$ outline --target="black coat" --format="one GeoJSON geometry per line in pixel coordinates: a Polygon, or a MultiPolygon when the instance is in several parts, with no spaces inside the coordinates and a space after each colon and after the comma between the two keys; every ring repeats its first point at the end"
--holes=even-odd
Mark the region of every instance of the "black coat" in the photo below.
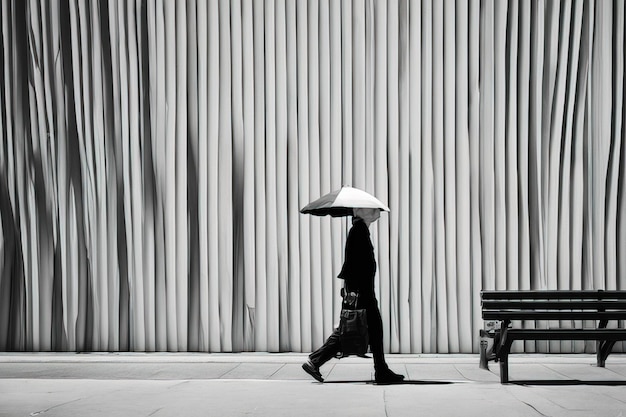
{"type": "Polygon", "coordinates": [[[362,220],[357,220],[353,225],[349,232],[346,243],[344,264],[338,277],[346,281],[346,287],[348,291],[358,291],[360,300],[367,302],[375,299],[374,281],[376,270],[376,264],[373,247],[370,237],[370,233],[366,224],[362,220]]]}

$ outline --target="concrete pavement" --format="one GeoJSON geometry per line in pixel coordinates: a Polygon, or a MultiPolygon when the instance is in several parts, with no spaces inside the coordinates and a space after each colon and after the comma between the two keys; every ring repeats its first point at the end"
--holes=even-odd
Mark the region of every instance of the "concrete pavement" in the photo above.
{"type": "Polygon", "coordinates": [[[326,381],[321,385],[299,368],[307,355],[250,353],[242,354],[95,353],[86,354],[0,353],[0,417],[9,416],[267,416],[483,416],[492,414],[508,416],[626,416],[626,354],[609,355],[606,368],[596,368],[594,355],[511,355],[509,370],[513,384],[500,385],[497,364],[490,363],[490,370],[478,369],[478,355],[386,355],[391,368],[407,376],[406,383],[399,385],[374,385],[372,360],[351,357],[332,361],[321,369],[326,381]]]}

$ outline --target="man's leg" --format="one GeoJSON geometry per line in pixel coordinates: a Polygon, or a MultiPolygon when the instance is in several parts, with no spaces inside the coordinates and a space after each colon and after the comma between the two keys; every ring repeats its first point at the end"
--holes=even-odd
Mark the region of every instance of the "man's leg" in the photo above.
{"type": "Polygon", "coordinates": [[[309,358],[314,365],[319,368],[320,367],[329,360],[336,356],[336,354],[340,351],[341,343],[338,329],[335,329],[333,333],[329,337],[325,343],[318,349],[314,352],[309,355],[309,358]]]}
{"type": "Polygon", "coordinates": [[[385,361],[384,354],[383,338],[382,319],[378,308],[374,301],[374,303],[366,308],[367,313],[368,329],[370,348],[373,356],[374,364],[376,369],[386,369],[387,365],[385,361]]]}
{"type": "Polygon", "coordinates": [[[373,305],[367,307],[367,312],[369,339],[374,362],[376,383],[390,383],[399,382],[405,379],[403,375],[396,374],[390,370],[385,360],[384,353],[382,319],[377,305],[374,301],[373,305]]]}
{"type": "Polygon", "coordinates": [[[338,329],[336,329],[329,337],[322,347],[321,347],[309,355],[309,360],[302,365],[302,368],[313,377],[320,382],[324,382],[319,369],[322,365],[335,356],[340,351],[341,343],[338,329]]]}

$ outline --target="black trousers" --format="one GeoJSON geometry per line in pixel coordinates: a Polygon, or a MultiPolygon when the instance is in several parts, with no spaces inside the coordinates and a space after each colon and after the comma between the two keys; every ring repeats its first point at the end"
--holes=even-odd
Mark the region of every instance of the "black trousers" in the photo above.
{"type": "MultiPolygon", "coordinates": [[[[360,308],[365,308],[367,313],[369,340],[370,348],[373,356],[374,364],[376,370],[383,370],[387,368],[384,356],[382,320],[376,299],[363,303],[363,300],[359,300],[360,308]]],[[[319,367],[337,355],[341,350],[341,343],[338,329],[335,330],[323,345],[308,357],[314,365],[319,367]]]]}

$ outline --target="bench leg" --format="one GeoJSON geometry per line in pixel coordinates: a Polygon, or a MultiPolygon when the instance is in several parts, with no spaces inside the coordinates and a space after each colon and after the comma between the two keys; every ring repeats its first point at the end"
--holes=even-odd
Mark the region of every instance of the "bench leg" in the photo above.
{"type": "Polygon", "coordinates": [[[605,367],[605,362],[613,347],[616,342],[614,341],[603,341],[598,343],[597,354],[597,367],[605,367]]]}
{"type": "Polygon", "coordinates": [[[481,340],[480,345],[480,362],[479,367],[482,369],[489,370],[488,362],[487,357],[487,351],[486,353],[487,347],[487,341],[485,340],[481,340]]]}
{"type": "Polygon", "coordinates": [[[480,362],[479,366],[482,370],[483,369],[489,370],[487,352],[487,348],[488,344],[487,335],[485,331],[481,329],[480,334],[481,338],[480,343],[480,362]]]}
{"type": "Polygon", "coordinates": [[[509,381],[508,368],[508,355],[502,357],[499,362],[500,368],[500,375],[501,383],[508,383],[509,381]]]}
{"type": "Polygon", "coordinates": [[[498,352],[499,359],[500,365],[500,375],[501,383],[508,383],[509,381],[508,362],[508,358],[510,351],[512,340],[506,338],[503,342],[498,352]]]}

